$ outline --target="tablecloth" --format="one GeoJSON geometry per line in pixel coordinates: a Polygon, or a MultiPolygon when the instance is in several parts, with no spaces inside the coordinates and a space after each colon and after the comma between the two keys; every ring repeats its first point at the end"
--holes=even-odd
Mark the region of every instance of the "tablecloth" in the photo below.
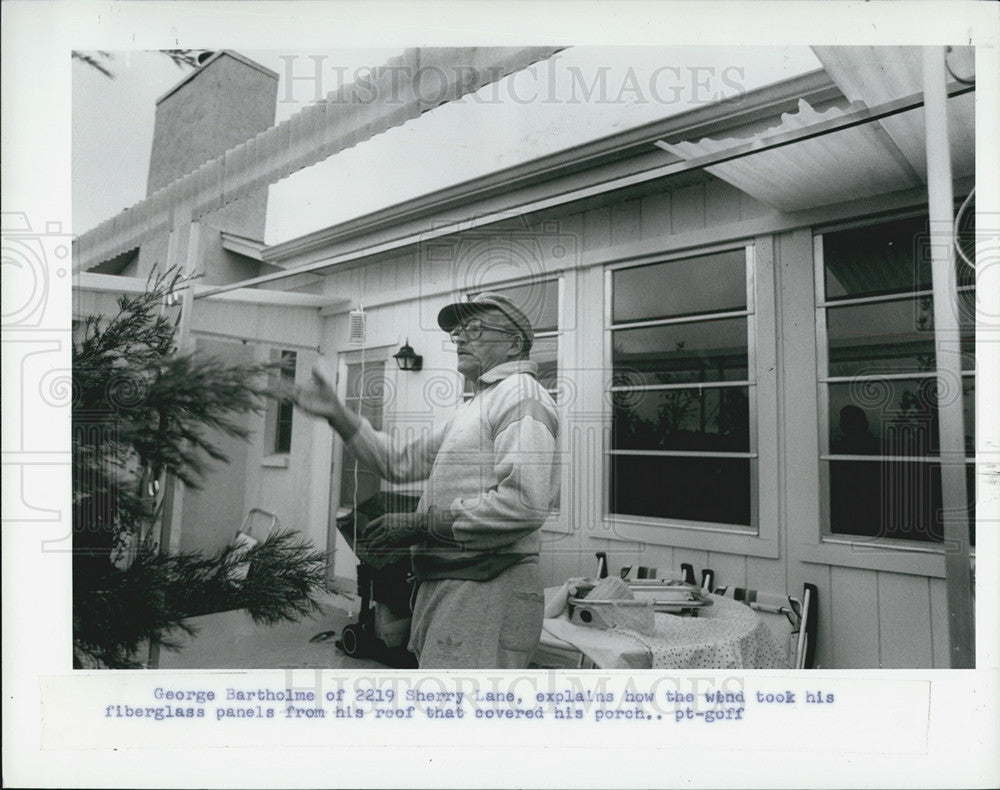
{"type": "Polygon", "coordinates": [[[711,594],[712,606],[702,608],[697,617],[655,613],[655,633],[648,635],[621,628],[604,630],[572,624],[565,609],[565,595],[559,600],[561,590],[547,590],[548,605],[543,627],[542,644],[570,645],[588,656],[598,667],[630,669],[642,668],[710,669],[755,668],[788,668],[788,659],[761,618],[746,605],[730,599],[711,594]]]}

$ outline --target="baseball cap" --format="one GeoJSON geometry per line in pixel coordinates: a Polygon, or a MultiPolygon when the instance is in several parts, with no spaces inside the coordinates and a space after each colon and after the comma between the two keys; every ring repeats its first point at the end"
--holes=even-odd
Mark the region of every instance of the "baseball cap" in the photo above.
{"type": "Polygon", "coordinates": [[[438,324],[444,331],[449,332],[470,317],[494,309],[500,311],[525,337],[529,349],[533,344],[534,334],[530,321],[522,310],[514,304],[509,297],[496,293],[484,292],[467,301],[453,303],[442,308],[438,315],[438,324]]]}

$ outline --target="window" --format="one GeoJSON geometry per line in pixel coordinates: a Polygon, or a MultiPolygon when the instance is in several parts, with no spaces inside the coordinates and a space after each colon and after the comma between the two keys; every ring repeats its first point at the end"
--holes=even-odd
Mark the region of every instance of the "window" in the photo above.
{"type": "MultiPolygon", "coordinates": [[[[375,430],[383,430],[385,361],[347,364],[347,382],[344,402],[347,407],[367,418],[375,430]]],[[[362,504],[381,490],[381,478],[377,470],[361,462],[348,447],[343,449],[343,461],[341,470],[340,503],[342,507],[353,508],[355,503],[362,504]]]]}
{"type": "Polygon", "coordinates": [[[741,247],[714,253],[615,269],[610,272],[610,337],[612,374],[608,398],[612,408],[608,474],[608,513],[706,525],[721,525],[751,532],[757,523],[756,506],[757,449],[755,407],[753,263],[752,248],[741,247]]]}
{"type": "MultiPolygon", "coordinates": [[[[556,278],[501,288],[488,288],[489,292],[508,296],[525,314],[531,323],[534,334],[534,339],[529,358],[538,365],[538,380],[558,405],[559,399],[558,363],[559,341],[560,280],[556,278]]],[[[465,400],[471,399],[474,393],[473,382],[465,381],[463,396],[465,400]]],[[[553,511],[560,511],[561,491],[554,504],[553,511]]],[[[480,292],[476,291],[468,295],[470,299],[480,292]]]]}
{"type": "MultiPolygon", "coordinates": [[[[290,400],[282,400],[277,402],[271,401],[268,406],[266,420],[269,451],[274,454],[289,454],[291,449],[292,428],[294,405],[290,400]]],[[[295,381],[297,357],[296,351],[283,350],[272,352],[272,362],[277,363],[277,370],[272,375],[272,386],[293,386],[295,381]]]]}
{"type": "MultiPolygon", "coordinates": [[[[530,354],[530,359],[538,365],[538,376],[540,382],[554,398],[558,400],[557,381],[558,377],[559,325],[559,279],[553,279],[508,287],[486,289],[491,293],[497,293],[509,297],[525,314],[531,322],[535,337],[530,354]]],[[[472,383],[466,381],[465,388],[466,399],[472,396],[472,383]]],[[[474,297],[479,291],[468,294],[469,298],[474,297]]]]}
{"type": "MultiPolygon", "coordinates": [[[[821,455],[828,534],[936,543],[944,540],[941,480],[941,429],[938,413],[937,370],[928,217],[920,216],[828,233],[816,238],[818,293],[819,378],[821,455]]],[[[961,310],[962,375],[953,395],[964,402],[966,478],[970,501],[974,501],[974,273],[961,261],[956,272],[961,310]]],[[[973,239],[970,210],[962,235],[973,239]]]]}

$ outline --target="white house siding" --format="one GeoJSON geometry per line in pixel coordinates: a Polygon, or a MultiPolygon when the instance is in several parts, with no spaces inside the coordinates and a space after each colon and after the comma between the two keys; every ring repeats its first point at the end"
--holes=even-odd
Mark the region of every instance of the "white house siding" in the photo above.
{"type": "MultiPolygon", "coordinates": [[[[299,531],[319,548],[326,549],[331,434],[327,426],[298,413],[293,420],[291,452],[282,456],[273,455],[267,445],[266,413],[242,415],[237,419],[250,433],[247,441],[211,432],[214,441],[230,459],[229,465],[211,461],[202,490],[186,488],[181,495],[182,516],[171,531],[172,548],[215,553],[230,541],[250,510],[256,508],[275,514],[281,527],[299,531]]],[[[297,351],[297,383],[306,383],[319,352],[321,320],[318,307],[248,302],[244,299],[195,299],[191,322],[191,336],[196,348],[227,363],[266,362],[283,348],[297,351]]],[[[143,290],[144,280],[124,280],[121,289],[92,284],[74,291],[73,316],[80,319],[92,315],[114,316],[120,291],[143,290]]],[[[258,519],[250,525],[257,537],[271,525],[267,519],[258,519]]]]}
{"type": "MultiPolygon", "coordinates": [[[[686,185],[589,211],[566,220],[568,226],[582,226],[583,249],[608,251],[642,240],[661,239],[661,252],[669,252],[677,235],[694,233],[714,225],[724,225],[766,215],[771,209],[711,176],[688,177],[686,185]]],[[[594,555],[596,551],[608,551],[612,572],[622,565],[641,565],[657,568],[660,575],[678,575],[682,563],[691,563],[699,575],[703,568],[712,568],[718,584],[754,587],[760,589],[801,589],[801,583],[789,588],[786,565],[782,560],[682,547],[626,542],[578,531],[553,546],[556,550],[546,554],[544,566],[552,581],[558,581],[568,575],[591,574],[596,566],[594,555]]],[[[604,323],[603,311],[604,293],[603,267],[596,266],[580,273],[577,292],[589,295],[576,306],[585,311],[588,305],[599,304],[599,309],[580,319],[578,326],[589,335],[577,344],[577,357],[581,366],[590,368],[599,363],[604,323]]],[[[574,488],[572,471],[570,487],[575,493],[601,491],[605,469],[599,467],[593,480],[578,480],[574,488]]],[[[590,495],[587,510],[600,514],[605,504],[590,495]]],[[[582,448],[576,459],[585,458],[601,448],[582,448]]],[[[603,398],[603,393],[597,392],[590,397],[603,398]]]]}
{"type": "MultiPolygon", "coordinates": [[[[267,444],[266,413],[250,415],[248,422],[251,435],[247,448],[247,459],[243,498],[237,513],[240,521],[254,508],[276,514],[280,527],[299,530],[319,549],[326,550],[328,478],[325,472],[329,464],[331,437],[327,426],[296,411],[293,420],[290,453],[276,456],[267,444]]],[[[283,349],[296,351],[296,384],[308,383],[313,365],[317,359],[321,336],[319,309],[270,305],[259,306],[248,314],[244,306],[210,300],[214,303],[208,308],[205,301],[195,301],[194,331],[224,333],[253,339],[250,344],[255,362],[268,362],[283,349]],[[202,327],[196,320],[200,314],[207,322],[202,327]]],[[[260,519],[251,524],[258,530],[268,527],[267,519],[260,519]]]]}
{"type": "MultiPolygon", "coordinates": [[[[436,326],[436,312],[460,290],[483,287],[491,280],[559,272],[563,279],[559,372],[573,379],[568,397],[562,400],[561,448],[565,465],[560,513],[547,524],[542,560],[547,585],[595,571],[595,551],[608,551],[612,573],[624,564],[656,567],[661,574],[677,575],[682,562],[715,570],[717,583],[800,594],[804,581],[819,589],[819,628],[816,664],[829,668],[948,667],[948,631],[941,557],[894,552],[860,558],[848,547],[820,546],[821,515],[812,228],[781,230],[796,225],[734,188],[708,175],[690,175],[676,188],[621,199],[554,218],[557,232],[574,239],[578,246],[574,262],[543,255],[532,272],[430,261],[428,250],[412,249],[328,274],[325,291],[365,305],[371,358],[391,356],[406,339],[425,359],[422,373],[403,374],[388,359],[386,423],[418,428],[446,415],[460,396],[453,347],[436,326]],[[757,409],[775,411],[777,469],[760,470],[777,481],[777,553],[733,544],[721,551],[709,535],[700,549],[697,534],[685,546],[621,540],[602,519],[604,476],[599,426],[603,417],[604,264],[638,255],[696,248],[702,237],[706,242],[743,241],[756,245],[759,266],[773,267],[773,291],[757,294],[757,310],[774,313],[775,332],[763,341],[776,364],[776,384],[777,402],[759,400],[757,409]]],[[[487,236],[496,239],[497,259],[520,232],[544,238],[551,216],[472,232],[445,241],[465,250],[487,236]]],[[[327,320],[322,343],[326,353],[349,352],[346,313],[327,320]]],[[[872,206],[838,207],[828,216],[864,216],[872,206]]],[[[920,205],[914,194],[891,198],[882,205],[920,205]]],[[[339,484],[339,445],[334,450],[333,488],[339,484]]]]}
{"type": "MultiPolygon", "coordinates": [[[[242,520],[246,481],[245,470],[250,449],[249,444],[238,437],[228,436],[219,431],[209,431],[212,440],[228,459],[228,463],[210,461],[204,487],[200,489],[185,488],[179,543],[180,551],[199,551],[212,555],[231,542],[242,520]]],[[[242,345],[198,338],[195,345],[199,353],[223,359],[232,364],[247,364],[253,361],[252,349],[242,345]]],[[[235,419],[244,427],[248,427],[249,419],[247,415],[240,415],[235,419]]]]}
{"type": "MultiPolygon", "coordinates": [[[[309,518],[312,448],[314,429],[313,421],[298,413],[293,417],[292,444],[286,466],[266,445],[265,414],[251,416],[250,425],[252,436],[249,447],[245,494],[241,518],[253,507],[276,514],[282,527],[298,529],[316,539],[325,537],[325,532],[311,526],[309,518]]],[[[272,359],[270,351],[288,348],[297,352],[296,382],[303,383],[307,380],[311,366],[316,357],[316,352],[276,342],[273,346],[258,345],[254,349],[255,361],[266,362],[272,359]]]]}
{"type": "MultiPolygon", "coordinates": [[[[608,550],[614,568],[621,564],[641,564],[676,573],[683,562],[714,570],[719,584],[800,592],[805,581],[819,588],[820,614],[816,663],[825,667],[948,667],[948,629],[943,572],[930,575],[916,562],[909,573],[806,562],[801,546],[819,543],[820,524],[815,335],[812,234],[809,228],[775,235],[775,302],[777,306],[779,378],[779,531],[781,556],[777,559],[645,544],[633,547],[634,555],[621,557],[625,543],[588,537],[578,532],[580,553],[564,552],[550,553],[545,566],[553,581],[570,574],[593,572],[593,551],[608,550]]],[[[664,252],[671,248],[671,235],[766,215],[769,209],[724,183],[709,178],[707,182],[585,213],[583,222],[584,246],[588,250],[635,240],[662,235],[664,252]]]]}

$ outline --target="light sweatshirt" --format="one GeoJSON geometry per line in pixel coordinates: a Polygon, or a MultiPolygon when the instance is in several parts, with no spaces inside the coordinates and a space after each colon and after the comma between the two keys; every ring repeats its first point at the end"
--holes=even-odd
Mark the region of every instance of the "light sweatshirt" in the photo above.
{"type": "Polygon", "coordinates": [[[559,473],[556,443],[558,424],[554,400],[537,380],[537,364],[525,360],[499,364],[478,379],[474,398],[460,405],[453,418],[406,445],[397,443],[386,434],[375,430],[365,418],[347,445],[358,457],[376,468],[384,479],[397,483],[427,480],[416,513],[435,512],[428,539],[412,548],[413,570],[419,579],[488,579],[515,563],[536,560],[541,547],[538,531],[558,499],[559,473]]]}

